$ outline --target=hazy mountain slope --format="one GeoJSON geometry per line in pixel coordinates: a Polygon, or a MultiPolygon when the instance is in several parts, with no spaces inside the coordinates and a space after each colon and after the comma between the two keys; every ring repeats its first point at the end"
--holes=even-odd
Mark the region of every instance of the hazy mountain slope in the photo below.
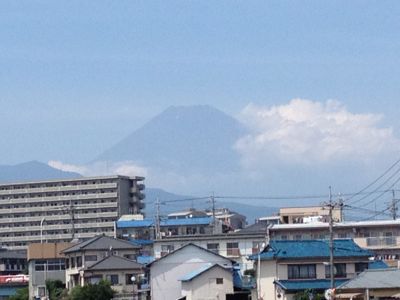
{"type": "Polygon", "coordinates": [[[46,164],[36,161],[32,161],[14,165],[0,165],[0,182],[24,181],[35,180],[60,179],[81,177],[79,173],[66,172],[53,168],[46,164]]]}
{"type": "Polygon", "coordinates": [[[121,141],[96,158],[95,161],[122,161],[131,160],[148,167],[183,173],[200,171],[205,172],[220,172],[236,170],[239,164],[239,156],[233,148],[234,143],[245,131],[244,127],[237,120],[218,110],[209,106],[198,106],[176,107],[172,106],[167,109],[121,141]]]}

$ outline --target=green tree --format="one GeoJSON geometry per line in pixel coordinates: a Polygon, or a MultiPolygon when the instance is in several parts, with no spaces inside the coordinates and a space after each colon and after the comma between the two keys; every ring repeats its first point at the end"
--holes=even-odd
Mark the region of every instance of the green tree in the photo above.
{"type": "Polygon", "coordinates": [[[111,284],[107,281],[102,280],[97,284],[88,284],[82,287],[78,286],[73,288],[68,299],[73,300],[109,300],[113,298],[115,291],[111,288],[111,284]]]}
{"type": "Polygon", "coordinates": [[[26,287],[18,289],[16,295],[10,297],[9,300],[29,300],[29,291],[28,287],[26,287]]]}
{"type": "Polygon", "coordinates": [[[51,300],[57,300],[61,299],[65,289],[65,286],[62,281],[58,280],[47,280],[46,283],[46,288],[48,292],[49,298],[51,300]]]}

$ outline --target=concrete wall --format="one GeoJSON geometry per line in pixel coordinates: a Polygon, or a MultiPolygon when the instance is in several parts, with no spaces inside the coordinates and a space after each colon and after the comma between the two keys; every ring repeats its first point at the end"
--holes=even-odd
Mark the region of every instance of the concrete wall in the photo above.
{"type": "Polygon", "coordinates": [[[206,300],[210,299],[225,300],[227,294],[233,293],[233,286],[232,275],[231,270],[224,270],[220,268],[215,267],[197,277],[191,281],[187,282],[182,282],[182,296],[186,296],[186,300],[206,300]],[[216,284],[216,278],[223,278],[223,284],[216,284]]]}
{"type": "Polygon", "coordinates": [[[150,279],[152,299],[161,300],[167,300],[176,299],[181,296],[181,282],[178,280],[185,275],[195,270],[197,270],[206,263],[216,263],[223,265],[231,266],[231,262],[227,259],[218,256],[190,245],[152,264],[150,270],[150,279]]]}

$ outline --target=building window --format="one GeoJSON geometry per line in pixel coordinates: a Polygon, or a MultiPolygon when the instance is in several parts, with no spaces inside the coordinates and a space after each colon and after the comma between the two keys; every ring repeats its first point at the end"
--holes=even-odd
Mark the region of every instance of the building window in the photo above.
{"type": "Polygon", "coordinates": [[[207,250],[211,251],[215,253],[219,253],[219,243],[208,243],[207,246],[207,250]]]}
{"type": "Polygon", "coordinates": [[[216,283],[217,285],[222,284],[223,284],[223,278],[216,278],[216,283]]]}
{"type": "Polygon", "coordinates": [[[125,274],[125,284],[128,285],[133,284],[132,280],[132,276],[133,278],[134,274],[125,274]]]}
{"type": "Polygon", "coordinates": [[[96,261],[97,261],[97,255],[85,255],[85,262],[96,261]]]}
{"type": "Polygon", "coordinates": [[[172,245],[161,245],[161,256],[167,255],[169,253],[173,251],[174,251],[174,246],[172,245]]]}
{"type": "Polygon", "coordinates": [[[119,284],[118,275],[119,274],[112,274],[110,275],[106,275],[106,280],[108,280],[112,285],[116,285],[119,284]]]}
{"type": "Polygon", "coordinates": [[[361,262],[363,263],[355,263],[355,270],[356,274],[358,274],[366,270],[367,268],[368,270],[368,263],[367,263],[361,262]]]}
{"type": "Polygon", "coordinates": [[[81,267],[82,265],[82,258],[83,257],[80,256],[76,257],[76,263],[77,267],[81,267]]]}
{"type": "Polygon", "coordinates": [[[227,243],[227,256],[240,256],[239,243],[237,242],[233,242],[231,243],[227,243]]]}
{"type": "MultiPolygon", "coordinates": [[[[334,264],[334,277],[337,278],[346,278],[346,264],[344,263],[337,263],[339,264],[334,264]]],[[[325,276],[326,278],[330,278],[330,265],[326,265],[328,266],[325,266],[325,276]]]]}
{"type": "Polygon", "coordinates": [[[303,264],[301,265],[288,265],[288,279],[312,279],[316,278],[316,265],[314,264],[303,264]]]}

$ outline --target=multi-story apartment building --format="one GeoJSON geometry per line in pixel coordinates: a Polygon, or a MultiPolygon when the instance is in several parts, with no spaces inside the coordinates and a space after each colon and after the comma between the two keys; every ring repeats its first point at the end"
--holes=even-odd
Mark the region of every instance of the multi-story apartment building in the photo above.
{"type": "Polygon", "coordinates": [[[26,248],[29,243],[36,242],[69,242],[73,240],[84,240],[103,233],[110,236],[114,236],[114,222],[121,216],[125,214],[140,214],[144,206],[142,189],[144,190],[143,177],[107,176],[102,177],[85,177],[74,179],[53,180],[43,181],[0,184],[0,239],[2,246],[9,248],[26,248]]]}

